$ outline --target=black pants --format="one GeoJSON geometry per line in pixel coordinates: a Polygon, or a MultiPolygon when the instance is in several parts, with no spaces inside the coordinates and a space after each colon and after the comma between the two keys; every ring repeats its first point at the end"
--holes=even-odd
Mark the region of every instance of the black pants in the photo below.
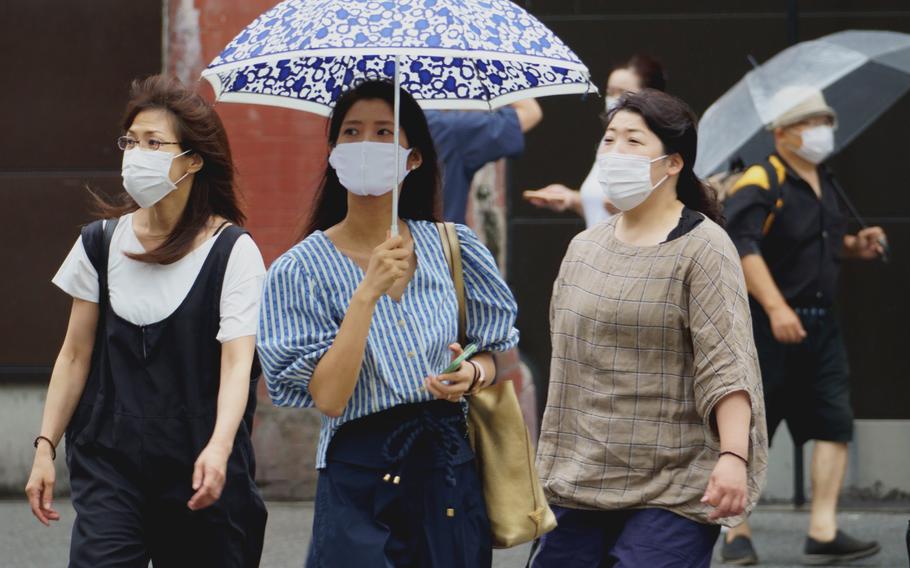
{"type": "Polygon", "coordinates": [[[73,446],[68,446],[68,453],[72,490],[72,502],[77,514],[72,533],[70,568],[146,568],[151,560],[155,568],[187,567],[240,568],[258,567],[262,549],[266,519],[265,507],[248,474],[236,470],[242,465],[229,462],[227,480],[220,499],[208,508],[190,512],[186,504],[193,493],[191,486],[192,468],[152,463],[140,467],[111,450],[73,446]]]}
{"type": "Polygon", "coordinates": [[[837,319],[830,310],[816,309],[797,309],[807,336],[802,343],[792,345],[780,343],[774,338],[769,320],[763,309],[753,301],[752,306],[754,335],[762,373],[769,441],[781,421],[785,420],[796,444],[801,444],[809,440],[820,440],[838,442],[850,442],[853,435],[853,419],[849,391],[849,370],[846,351],[837,319]]]}

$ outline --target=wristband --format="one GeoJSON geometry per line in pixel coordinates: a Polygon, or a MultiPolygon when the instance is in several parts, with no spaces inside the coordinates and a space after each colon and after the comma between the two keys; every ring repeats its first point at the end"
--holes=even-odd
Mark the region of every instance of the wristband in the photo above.
{"type": "Polygon", "coordinates": [[[52,451],[52,460],[56,460],[56,448],[53,442],[47,437],[40,435],[35,438],[33,445],[37,450],[39,441],[43,440],[47,442],[50,446],[52,451]]]}
{"type": "Polygon", "coordinates": [[[749,460],[733,451],[723,451],[718,455],[721,456],[726,455],[730,455],[735,457],[744,462],[748,467],[749,463],[749,460]]]}

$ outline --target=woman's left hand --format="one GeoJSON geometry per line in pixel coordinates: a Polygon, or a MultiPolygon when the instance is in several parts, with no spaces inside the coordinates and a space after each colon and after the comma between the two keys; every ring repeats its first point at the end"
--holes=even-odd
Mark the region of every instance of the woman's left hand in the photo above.
{"type": "Polygon", "coordinates": [[[747,502],[747,471],[746,464],[737,457],[728,454],[720,456],[710,477],[706,491],[700,502],[707,503],[715,508],[709,515],[709,520],[713,520],[740,515],[744,512],[747,502]]]}
{"type": "Polygon", "coordinates": [[[192,487],[195,493],[186,505],[191,510],[199,510],[210,506],[219,499],[225,483],[226,477],[227,462],[232,448],[210,441],[196,460],[192,480],[192,487]]]}
{"type": "MultiPolygon", "coordinates": [[[[424,379],[424,384],[427,389],[435,398],[452,402],[458,402],[465,393],[470,389],[474,376],[474,366],[466,361],[463,362],[458,370],[452,373],[444,374],[437,376],[431,376],[424,379]]],[[[453,343],[449,347],[452,352],[452,361],[463,353],[463,347],[457,343],[453,343]]]]}

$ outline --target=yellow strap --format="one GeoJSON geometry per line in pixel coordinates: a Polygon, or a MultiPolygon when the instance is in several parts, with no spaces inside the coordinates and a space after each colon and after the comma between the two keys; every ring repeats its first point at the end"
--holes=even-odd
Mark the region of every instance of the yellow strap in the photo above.
{"type": "Polygon", "coordinates": [[[782,161],[775,155],[771,155],[769,158],[769,161],[773,167],[777,175],[778,179],[778,184],[781,188],[786,178],[786,167],[782,161]]]}
{"type": "Polygon", "coordinates": [[[728,193],[728,198],[744,187],[754,185],[766,190],[770,190],[770,182],[766,170],[760,165],[754,165],[747,169],[731,188],[728,193]]]}

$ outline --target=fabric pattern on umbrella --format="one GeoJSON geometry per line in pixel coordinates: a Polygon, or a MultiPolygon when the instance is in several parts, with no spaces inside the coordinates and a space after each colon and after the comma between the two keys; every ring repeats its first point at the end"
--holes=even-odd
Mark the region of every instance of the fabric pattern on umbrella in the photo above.
{"type": "Polygon", "coordinates": [[[509,0],[464,0],[457,2],[437,0],[404,0],[388,1],[360,0],[287,0],[270,9],[245,28],[202,73],[211,82],[219,100],[283,106],[328,115],[336,99],[361,78],[395,78],[395,56],[399,57],[401,85],[425,108],[490,109],[524,98],[560,94],[595,92],[586,67],[564,43],[534,17],[509,0]]]}
{"type": "Polygon", "coordinates": [[[700,123],[698,155],[695,172],[702,177],[727,169],[732,159],[741,158],[745,164],[755,163],[767,157],[774,150],[773,136],[766,128],[775,118],[802,101],[798,100],[783,101],[775,95],[786,87],[813,87],[822,90],[828,104],[838,112],[838,128],[835,134],[835,152],[845,147],[910,89],[910,35],[896,32],[855,30],[837,33],[793,46],[781,52],[759,67],[751,71],[706,111],[700,123]]]}

